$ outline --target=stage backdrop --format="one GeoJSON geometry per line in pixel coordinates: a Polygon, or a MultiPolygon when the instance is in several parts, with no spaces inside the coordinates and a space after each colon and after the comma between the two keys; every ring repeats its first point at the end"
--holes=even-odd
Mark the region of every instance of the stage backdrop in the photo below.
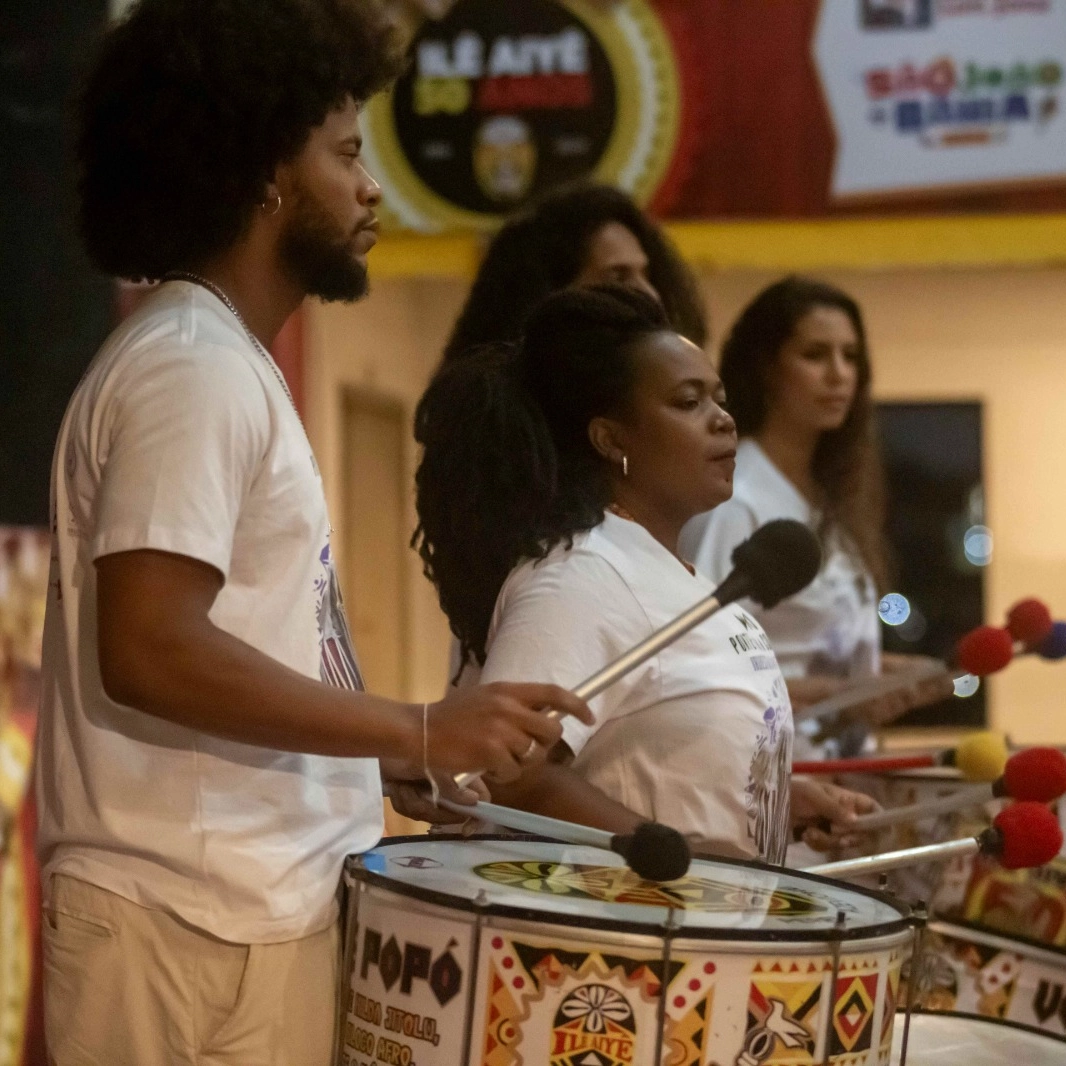
{"type": "Polygon", "coordinates": [[[436,231],[491,228],[506,214],[560,181],[588,175],[626,187],[662,217],[674,219],[839,217],[867,214],[1066,210],[1066,120],[1061,112],[1066,46],[1066,0],[731,0],[526,0],[521,4],[459,0],[440,18],[425,20],[412,43],[410,67],[393,92],[372,102],[366,113],[367,161],[386,189],[387,219],[397,228],[436,231]]]}

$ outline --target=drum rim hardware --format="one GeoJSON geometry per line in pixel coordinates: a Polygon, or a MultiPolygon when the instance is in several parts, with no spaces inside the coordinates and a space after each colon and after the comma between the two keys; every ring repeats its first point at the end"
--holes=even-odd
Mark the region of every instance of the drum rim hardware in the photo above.
{"type": "Polygon", "coordinates": [[[1066,947],[1048,943],[1019,933],[1008,933],[991,927],[980,922],[954,917],[939,917],[928,924],[929,931],[951,938],[970,940],[1003,950],[1017,951],[1019,944],[1026,949],[1026,954],[1036,960],[1061,967],[1066,956],[1066,947]]]}

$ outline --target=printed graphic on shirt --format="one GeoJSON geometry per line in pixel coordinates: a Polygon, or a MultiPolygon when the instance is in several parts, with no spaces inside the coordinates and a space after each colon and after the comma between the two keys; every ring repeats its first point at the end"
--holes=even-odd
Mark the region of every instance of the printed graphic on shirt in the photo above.
{"type": "Polygon", "coordinates": [[[323,571],[315,583],[317,620],[321,652],[320,676],[325,683],[341,688],[362,691],[365,687],[358,665],[347,621],[338,579],[331,555],[330,545],[328,540],[319,556],[323,571]]]}
{"type": "Polygon", "coordinates": [[[783,726],[790,718],[783,706],[768,706],[763,715],[764,731],[757,739],[750,766],[748,782],[745,791],[745,802],[748,818],[748,834],[762,857],[769,863],[784,863],[788,841],[791,765],[791,732],[783,726]]]}

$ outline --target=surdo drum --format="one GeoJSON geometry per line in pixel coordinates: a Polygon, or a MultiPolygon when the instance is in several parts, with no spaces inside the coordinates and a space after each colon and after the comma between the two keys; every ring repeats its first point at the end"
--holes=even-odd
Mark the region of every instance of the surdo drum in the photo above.
{"type": "MultiPolygon", "coordinates": [[[[1033,1066],[1061,1066],[1066,1060],[1066,1042],[1009,1022],[941,1013],[912,1014],[907,1047],[907,1063],[911,1066],[1033,1066]]],[[[899,1066],[904,1016],[899,1014],[896,1023],[896,1038],[891,1062],[893,1066],[899,1066]]]]}
{"type": "Polygon", "coordinates": [[[338,1064],[342,1066],[759,1066],[880,1066],[889,1062],[902,963],[912,949],[913,929],[909,911],[884,895],[755,863],[695,861],[687,877],[663,886],[639,880],[615,854],[595,849],[513,838],[458,839],[417,837],[393,839],[346,863],[348,902],[338,1064]]]}

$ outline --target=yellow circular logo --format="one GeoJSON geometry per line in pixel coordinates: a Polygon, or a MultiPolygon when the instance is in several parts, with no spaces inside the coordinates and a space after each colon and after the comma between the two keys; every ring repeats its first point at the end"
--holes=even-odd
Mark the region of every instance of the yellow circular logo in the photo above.
{"type": "Polygon", "coordinates": [[[460,0],[442,20],[427,21],[412,42],[409,68],[389,93],[373,98],[365,112],[365,160],[385,189],[382,216],[387,224],[423,231],[494,228],[505,216],[553,186],[585,177],[617,185],[644,202],[654,193],[673,155],[679,122],[679,81],[670,42],[653,9],[643,0],[624,0],[604,10],[582,0],[528,0],[521,4],[503,4],[496,0],[460,0]]]}

